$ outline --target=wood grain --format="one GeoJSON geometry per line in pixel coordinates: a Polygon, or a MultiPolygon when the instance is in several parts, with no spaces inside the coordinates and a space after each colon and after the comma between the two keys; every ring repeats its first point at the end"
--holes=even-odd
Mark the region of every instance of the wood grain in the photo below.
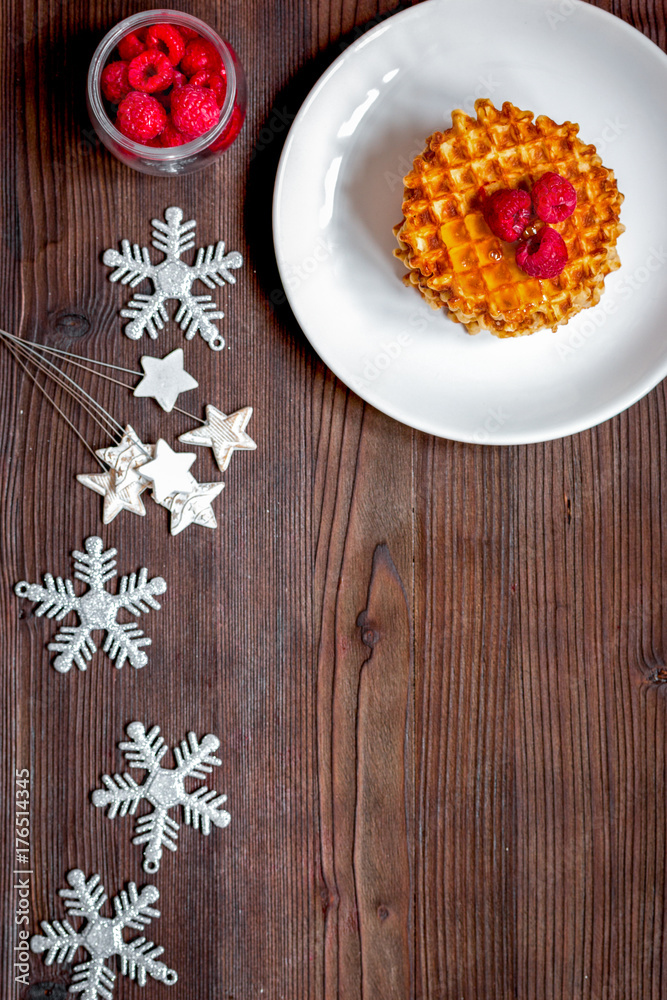
{"type": "MultiPolygon", "coordinates": [[[[31,958],[29,987],[15,985],[14,768],[31,768],[31,923],[65,914],[57,894],[70,868],[98,871],[111,895],[129,880],[158,885],[162,915],[149,929],[180,978],[171,994],[150,979],[141,996],[250,1000],[661,1000],[667,994],[666,849],[665,474],[667,470],[667,399],[664,383],[627,412],[592,431],[549,444],[510,448],[469,446],[427,437],[383,417],[340,384],[313,355],[286,303],[271,250],[270,205],[276,166],[289,124],[314,81],[347,45],[389,13],[410,5],[360,0],[173,2],[215,25],[235,45],[248,73],[251,102],[242,137],[219,165],[191,178],[151,179],[124,168],[98,146],[85,113],[84,86],[89,56],[109,26],[148,3],[8,0],[0,30],[2,90],[0,325],[25,337],[138,370],[140,355],[182,347],[182,335],[171,323],[156,346],[136,344],[121,335],[118,315],[127,291],[109,284],[100,255],[123,238],[148,243],[151,219],[173,203],[197,220],[197,245],[223,239],[247,260],[237,286],[221,291],[229,349],[215,357],[201,341],[187,345],[187,367],[200,384],[188,408],[255,406],[250,432],[259,450],[234,456],[218,506],[220,528],[167,535],[167,512],[151,504],[146,516],[100,524],[100,499],[75,484],[75,473],[94,470],[90,455],[3,349],[0,353],[2,704],[2,937],[3,998],[62,1000],[72,969],[31,958]],[[172,747],[190,730],[220,736],[222,764],[210,781],[227,795],[232,822],[206,839],[182,825],[178,850],[150,880],[130,839],[131,819],[108,820],[89,800],[102,775],[123,769],[117,744],[133,719],[159,726],[172,747]],[[57,628],[12,593],[15,582],[71,572],[70,553],[94,533],[118,549],[119,574],[145,567],[169,582],[161,607],[141,621],[152,641],[147,668],[117,670],[99,651],[85,673],[56,674],[46,645],[57,628]]],[[[130,419],[148,441],[185,432],[193,422],[87,375],[81,382],[123,423],[130,419]]],[[[665,48],[665,2],[600,3],[665,48]]],[[[97,426],[66,398],[61,406],[94,448],[106,443],[97,426]]],[[[115,1000],[139,996],[137,984],[118,976],[115,1000]]],[[[197,469],[218,478],[210,455],[201,454],[197,469]]]]}

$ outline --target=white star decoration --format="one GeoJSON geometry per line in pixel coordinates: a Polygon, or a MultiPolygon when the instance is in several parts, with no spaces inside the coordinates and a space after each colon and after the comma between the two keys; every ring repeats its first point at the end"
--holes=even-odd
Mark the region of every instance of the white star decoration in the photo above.
{"type": "Polygon", "coordinates": [[[153,496],[158,503],[162,503],[167,496],[179,492],[190,492],[197,484],[195,478],[188,471],[196,459],[196,455],[192,453],[175,453],[163,439],[159,439],[155,447],[155,459],[141,465],[141,476],[152,481],[153,496]]]}
{"type": "Polygon", "coordinates": [[[104,497],[102,520],[104,524],[110,523],[121,510],[125,509],[142,516],[146,513],[144,505],[141,499],[141,493],[148,488],[148,484],[144,483],[138,478],[125,486],[119,488],[114,471],[109,471],[98,474],[83,474],[77,476],[78,481],[100,495],[104,497]]]}
{"type": "Polygon", "coordinates": [[[144,356],[140,359],[145,375],[134,390],[134,396],[139,397],[153,397],[166,412],[171,412],[180,393],[185,392],[198,387],[198,382],[184,370],[183,361],[183,348],[178,348],[160,359],[148,356],[144,356]]]}
{"type": "Polygon", "coordinates": [[[228,416],[212,405],[206,405],[206,421],[203,425],[181,435],[178,440],[186,444],[207,446],[212,448],[214,456],[220,470],[224,472],[228,468],[234,450],[254,450],[258,445],[244,432],[253,412],[253,407],[245,407],[228,416]]]}
{"type": "Polygon", "coordinates": [[[144,444],[131,426],[127,425],[119,445],[97,450],[96,455],[116,473],[115,486],[120,488],[136,478],[140,478],[137,473],[139,467],[154,456],[155,445],[144,444]]]}
{"type": "Polygon", "coordinates": [[[192,523],[213,529],[217,528],[217,521],[210,502],[223,491],[225,483],[219,482],[198,484],[189,492],[172,493],[159,503],[170,511],[170,533],[175,536],[192,523]]]}
{"type": "Polygon", "coordinates": [[[153,454],[154,446],[143,444],[129,424],[118,446],[97,450],[96,455],[110,467],[110,471],[97,474],[84,474],[76,476],[79,482],[104,497],[102,522],[108,524],[124,509],[142,516],[146,514],[141,495],[149,487],[149,483],[142,479],[136,470],[138,466],[150,459],[153,454]]]}
{"type": "MultiPolygon", "coordinates": [[[[170,512],[170,533],[175,536],[192,523],[213,529],[218,526],[211,502],[223,491],[224,482],[199,483],[189,471],[196,458],[194,453],[174,452],[164,439],[159,439],[156,444],[144,444],[131,426],[127,424],[119,444],[97,450],[96,455],[110,467],[108,472],[78,475],[77,479],[86,487],[103,496],[103,521],[108,524],[123,509],[144,516],[145,510],[141,495],[149,489],[154,500],[170,512]]],[[[218,465],[222,471],[226,470],[234,450],[253,450],[258,446],[244,431],[253,413],[252,407],[246,407],[228,416],[211,404],[206,409],[206,423],[179,437],[182,442],[211,447],[218,465]]],[[[175,354],[182,353],[179,349],[157,363],[162,364],[175,354]]],[[[147,366],[145,381],[150,380],[152,374],[147,366]]],[[[182,369],[182,358],[177,360],[182,369]]]]}

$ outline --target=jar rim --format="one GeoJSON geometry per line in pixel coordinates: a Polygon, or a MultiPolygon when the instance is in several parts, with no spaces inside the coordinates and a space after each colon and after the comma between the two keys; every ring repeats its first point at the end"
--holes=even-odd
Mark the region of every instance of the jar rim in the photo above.
{"type": "Polygon", "coordinates": [[[232,116],[237,90],[237,75],[230,46],[218,33],[205,22],[185,12],[171,9],[158,8],[139,12],[120,21],[102,38],[91,59],[87,82],[89,104],[101,128],[126,152],[135,156],[153,160],[157,163],[168,163],[191,157],[209,148],[223,132],[232,116]],[[226,75],[227,89],[219,121],[213,128],[192,140],[177,147],[150,147],[125,137],[112,123],[102,100],[100,77],[109,56],[120,40],[133,29],[149,26],[157,22],[180,24],[191,27],[214,45],[222,59],[226,75]]]}

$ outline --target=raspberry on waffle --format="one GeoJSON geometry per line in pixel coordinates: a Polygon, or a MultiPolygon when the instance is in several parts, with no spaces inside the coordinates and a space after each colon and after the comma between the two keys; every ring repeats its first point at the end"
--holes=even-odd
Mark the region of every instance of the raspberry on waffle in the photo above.
{"type": "Polygon", "coordinates": [[[393,228],[400,247],[393,252],[409,270],[403,281],[416,287],[435,309],[446,305],[452,318],[475,334],[484,328],[499,337],[513,337],[564,324],[579,311],[599,302],[606,275],[621,266],[615,244],[624,227],[619,220],[623,195],[619,193],[613,172],[604,166],[593,145],[586,145],[578,137],[579,126],[568,121],[560,125],[544,115],[537,117],[506,102],[499,111],[488,99],[475,102],[476,119],[457,109],[452,114],[453,127],[428,137],[424,152],[416,157],[412,170],[404,179],[403,221],[393,228]],[[515,262],[515,244],[505,242],[491,232],[482,212],[482,197],[503,189],[529,189],[546,172],[554,172],[570,181],[578,195],[575,210],[566,220],[553,224],[567,247],[567,263],[559,276],[547,279],[528,276],[515,262]]]}

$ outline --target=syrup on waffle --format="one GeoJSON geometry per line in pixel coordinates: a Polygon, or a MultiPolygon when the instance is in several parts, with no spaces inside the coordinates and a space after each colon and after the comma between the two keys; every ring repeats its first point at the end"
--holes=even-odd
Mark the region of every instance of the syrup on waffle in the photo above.
{"type": "Polygon", "coordinates": [[[393,228],[400,247],[393,252],[410,269],[403,281],[416,287],[435,309],[446,305],[453,319],[464,324],[471,334],[485,329],[500,337],[518,336],[567,323],[573,315],[599,301],[607,274],[621,266],[615,243],[625,227],[619,222],[622,199],[612,171],[604,167],[594,145],[585,145],[578,137],[579,125],[568,122],[559,125],[549,118],[521,110],[507,101],[499,111],[488,99],[475,102],[476,119],[457,109],[452,114],[453,127],[428,137],[424,152],[415,158],[412,171],[404,178],[403,221],[393,228]],[[483,217],[479,193],[522,187],[529,190],[533,183],[548,170],[556,172],[571,182],[577,192],[577,206],[568,220],[552,224],[565,240],[569,259],[562,273],[553,279],[534,279],[521,270],[515,262],[515,246],[493,236],[483,217]]]}

